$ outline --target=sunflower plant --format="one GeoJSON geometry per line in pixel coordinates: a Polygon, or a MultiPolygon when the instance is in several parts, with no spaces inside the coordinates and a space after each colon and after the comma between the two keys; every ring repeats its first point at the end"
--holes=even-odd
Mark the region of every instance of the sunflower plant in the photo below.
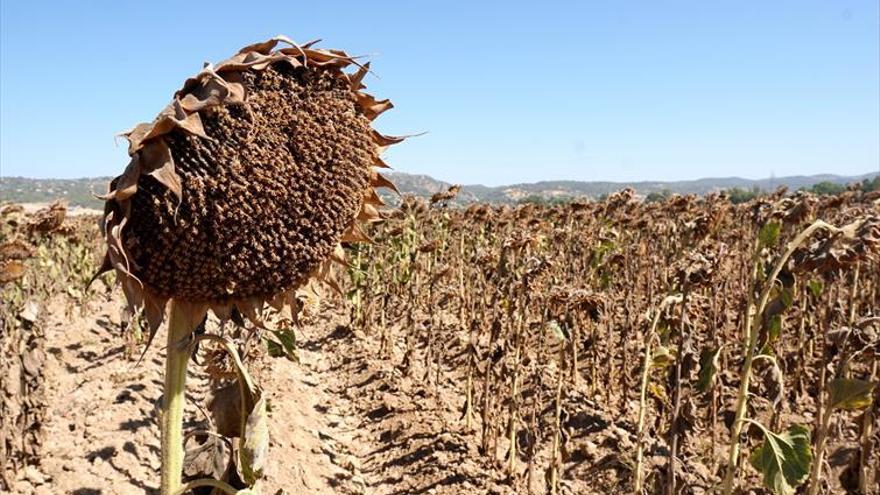
{"type": "Polygon", "coordinates": [[[343,245],[369,240],[359,225],[381,220],[379,187],[395,187],[375,169],[387,167],[380,157],[383,149],[404,139],[382,135],[371,127],[372,120],[393,106],[389,100],[378,100],[364,92],[363,80],[370,68],[342,51],[315,48],[315,42],[300,45],[282,36],[245,47],[218,65],[207,64],[175,93],[170,104],[151,122],[140,124],[123,134],[129,142],[130,163],[110,184],[101,225],[107,248],[100,273],[114,270],[130,307],[143,309],[151,339],[167,319],[167,346],[161,420],[162,443],[161,494],[180,494],[199,486],[210,486],[227,493],[251,493],[261,474],[269,441],[265,421],[266,404],[230,341],[223,336],[194,332],[210,311],[222,321],[237,312],[261,327],[264,307],[297,309],[297,291],[314,281],[334,284],[334,265],[345,265],[343,245]],[[229,353],[238,373],[242,409],[237,462],[239,476],[249,487],[239,492],[228,483],[211,478],[182,483],[183,446],[182,419],[187,365],[197,341],[212,340],[229,353]]]}

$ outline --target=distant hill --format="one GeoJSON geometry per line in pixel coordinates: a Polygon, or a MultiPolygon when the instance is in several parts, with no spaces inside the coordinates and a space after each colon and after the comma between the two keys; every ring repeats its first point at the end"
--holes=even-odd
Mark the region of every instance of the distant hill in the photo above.
{"type": "MultiPolygon", "coordinates": [[[[821,182],[829,182],[843,185],[876,177],[878,173],[871,173],[858,176],[843,176],[828,174],[809,176],[794,176],[754,180],[735,177],[721,178],[705,178],[696,180],[663,182],[659,181],[624,182],[592,181],[546,181],[491,187],[480,185],[464,185],[457,200],[462,203],[481,201],[503,203],[510,203],[531,197],[546,199],[586,198],[595,199],[603,195],[628,187],[635,189],[639,194],[646,195],[652,192],[669,191],[673,193],[702,195],[715,191],[730,189],[735,187],[748,190],[756,188],[770,192],[783,185],[792,190],[810,187],[821,182]]],[[[434,179],[426,175],[414,175],[390,171],[387,176],[397,185],[401,192],[424,196],[448,189],[451,184],[434,179]]]]}
{"type": "MultiPolygon", "coordinates": [[[[708,178],[685,181],[662,182],[658,181],[626,182],[546,181],[491,187],[480,185],[464,185],[456,201],[461,204],[477,201],[501,203],[513,203],[529,197],[539,197],[543,199],[594,198],[628,187],[635,189],[639,194],[667,191],[684,194],[702,194],[732,188],[771,190],[784,185],[794,190],[827,181],[838,184],[846,184],[876,177],[878,173],[871,173],[859,176],[843,176],[827,174],[810,176],[794,176],[755,180],[734,177],[722,178],[708,178]]],[[[0,182],[0,200],[19,202],[46,202],[61,198],[66,199],[70,205],[102,209],[102,202],[93,197],[92,193],[100,194],[106,192],[110,177],[71,179],[36,179],[17,177],[1,177],[0,182]]],[[[423,175],[389,172],[388,175],[397,186],[401,193],[427,197],[437,192],[446,190],[451,184],[423,175]]]]}
{"type": "Polygon", "coordinates": [[[82,178],[78,179],[37,179],[18,177],[0,177],[0,200],[21,203],[48,202],[58,199],[66,199],[71,206],[79,206],[88,208],[103,209],[103,202],[94,198],[91,193],[106,194],[111,177],[82,178]]]}

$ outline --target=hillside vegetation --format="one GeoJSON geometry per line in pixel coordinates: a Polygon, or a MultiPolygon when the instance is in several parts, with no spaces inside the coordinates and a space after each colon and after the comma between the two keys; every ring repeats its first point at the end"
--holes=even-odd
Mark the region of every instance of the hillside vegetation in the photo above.
{"type": "MultiPolygon", "coordinates": [[[[710,178],[688,181],[664,182],[632,182],[628,183],[573,181],[545,181],[533,183],[491,187],[480,185],[464,185],[455,201],[458,205],[476,202],[487,202],[499,204],[512,204],[520,202],[536,202],[557,203],[579,198],[599,199],[617,190],[631,188],[641,195],[659,199],[674,193],[703,195],[711,192],[730,191],[733,198],[750,199],[763,190],[769,192],[781,186],[794,190],[821,187],[812,191],[820,194],[840,192],[850,183],[865,183],[872,190],[878,187],[877,173],[858,176],[819,175],[813,176],[797,176],[758,180],[735,178],[710,178]]],[[[4,200],[22,203],[47,202],[57,199],[66,199],[71,206],[101,209],[103,204],[93,194],[104,194],[111,177],[102,177],[71,179],[36,179],[17,177],[2,177],[0,181],[0,196],[4,200]]],[[[447,190],[451,184],[423,175],[393,172],[389,174],[401,193],[427,198],[436,193],[447,190]]],[[[398,200],[395,195],[385,195],[390,204],[396,204],[398,200]]]]}

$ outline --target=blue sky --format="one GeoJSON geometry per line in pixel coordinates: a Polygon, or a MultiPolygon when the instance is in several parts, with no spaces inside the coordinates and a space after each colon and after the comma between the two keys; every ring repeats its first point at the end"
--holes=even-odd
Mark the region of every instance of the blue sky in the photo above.
{"type": "Polygon", "coordinates": [[[404,134],[429,131],[390,150],[386,160],[399,171],[428,174],[451,182],[500,184],[547,179],[608,180],[673,180],[713,176],[761,177],[821,173],[860,174],[880,169],[880,13],[877,0],[482,2],[295,2],[197,2],[158,2],[1,0],[0,5],[0,174],[36,177],[74,177],[119,174],[127,162],[124,142],[114,143],[114,134],[155,116],[188,75],[198,72],[203,61],[221,61],[243,45],[282,33],[302,42],[321,37],[323,46],[369,56],[378,77],[366,80],[372,93],[393,99],[397,106],[375,122],[382,132],[404,134]]]}

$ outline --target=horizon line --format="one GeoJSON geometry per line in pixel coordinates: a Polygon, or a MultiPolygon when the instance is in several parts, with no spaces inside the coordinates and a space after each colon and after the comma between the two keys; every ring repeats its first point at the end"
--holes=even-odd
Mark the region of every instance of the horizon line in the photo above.
{"type": "MultiPolygon", "coordinates": [[[[711,180],[739,180],[756,182],[774,180],[782,180],[794,178],[812,178],[828,176],[844,179],[853,179],[857,180],[880,175],[880,171],[875,171],[852,175],[844,175],[832,173],[823,173],[804,175],[767,176],[759,178],[752,178],[740,176],[707,176],[690,179],[664,180],[642,179],[625,181],[613,180],[554,179],[526,182],[518,182],[495,185],[487,185],[480,183],[465,184],[438,178],[426,173],[415,173],[391,169],[386,173],[390,175],[397,174],[426,177],[436,181],[451,185],[458,184],[464,187],[476,187],[499,188],[558,182],[568,182],[590,184],[602,183],[607,184],[667,184],[689,182],[695,182],[711,180]]],[[[13,175],[5,176],[0,173],[0,181],[8,179],[43,180],[61,180],[68,181],[114,179],[113,175],[99,176],[61,177],[31,177],[20,175],[13,175]]]]}

